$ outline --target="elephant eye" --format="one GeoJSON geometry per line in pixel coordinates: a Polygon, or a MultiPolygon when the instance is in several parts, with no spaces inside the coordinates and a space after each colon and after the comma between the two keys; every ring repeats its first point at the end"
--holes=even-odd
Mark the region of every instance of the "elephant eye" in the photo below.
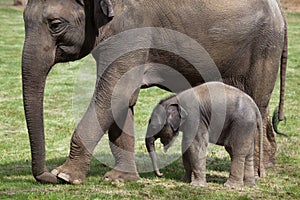
{"type": "Polygon", "coordinates": [[[53,20],[49,20],[48,25],[49,23],[49,29],[50,29],[52,33],[56,34],[61,32],[65,27],[65,21],[64,21],[60,19],[51,19],[53,20]]]}

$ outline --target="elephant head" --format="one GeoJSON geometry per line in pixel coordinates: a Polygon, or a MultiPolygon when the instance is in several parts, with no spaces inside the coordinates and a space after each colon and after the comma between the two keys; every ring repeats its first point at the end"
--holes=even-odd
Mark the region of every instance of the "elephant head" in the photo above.
{"type": "Polygon", "coordinates": [[[55,63],[73,61],[79,59],[90,53],[94,46],[99,32],[99,28],[108,23],[113,18],[113,8],[110,0],[29,0],[24,12],[25,31],[26,35],[23,51],[22,60],[22,69],[23,99],[27,126],[30,140],[32,161],[32,171],[35,178],[41,182],[56,182],[56,178],[47,171],[45,164],[45,148],[44,133],[43,102],[44,90],[47,74],[55,63]]]}
{"type": "Polygon", "coordinates": [[[155,150],[155,142],[159,137],[161,142],[164,146],[165,153],[173,143],[178,135],[181,126],[184,122],[186,118],[187,114],[183,108],[177,104],[170,104],[163,102],[157,105],[154,109],[150,118],[147,130],[146,137],[145,142],[146,140],[146,147],[152,161],[153,166],[155,173],[158,177],[162,177],[163,175],[159,170],[157,163],[157,156],[155,150]]]}

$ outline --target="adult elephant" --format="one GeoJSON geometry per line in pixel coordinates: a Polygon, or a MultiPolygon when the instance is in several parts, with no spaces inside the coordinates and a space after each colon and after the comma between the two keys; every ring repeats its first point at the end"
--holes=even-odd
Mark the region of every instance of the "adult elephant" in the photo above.
{"type": "MultiPolygon", "coordinates": [[[[201,44],[210,55],[222,76],[224,82],[240,88],[250,95],[256,102],[264,119],[265,131],[265,153],[264,157],[266,165],[274,164],[276,143],[267,112],[268,105],[275,82],[280,63],[281,63],[282,79],[280,111],[281,116],[284,90],[284,74],[286,66],[286,24],[278,0],[234,0],[221,2],[214,0],[174,0],[170,1],[158,0],[45,0],[29,0],[24,13],[26,36],[23,50],[22,63],[22,73],[24,106],[31,147],[32,163],[32,172],[37,181],[48,183],[56,183],[58,177],[72,183],[80,183],[85,181],[91,156],[94,149],[104,132],[108,130],[111,143],[111,149],[116,161],[115,168],[105,175],[109,179],[139,179],[134,159],[133,109],[138,93],[138,88],[132,96],[129,103],[122,112],[126,116],[121,126],[113,120],[111,105],[113,92],[118,80],[135,66],[143,65],[139,80],[141,84],[146,83],[141,87],[149,87],[154,85],[163,86],[160,74],[164,73],[157,66],[148,63],[159,63],[170,66],[181,73],[194,86],[204,82],[201,77],[185,59],[180,59],[173,53],[159,49],[147,48],[128,52],[118,58],[105,70],[99,73],[93,99],[86,113],[74,132],[71,142],[71,148],[68,160],[61,166],[49,173],[45,164],[45,153],[43,103],[45,81],[48,73],[56,63],[77,60],[90,53],[98,44],[114,35],[133,28],[154,27],[160,27],[165,28],[183,33],[201,44]],[[125,128],[123,133],[121,127],[125,128]]],[[[107,59],[110,55],[101,50],[100,57],[96,62],[107,59]]],[[[134,81],[134,77],[127,82],[128,86],[134,81]]]]}

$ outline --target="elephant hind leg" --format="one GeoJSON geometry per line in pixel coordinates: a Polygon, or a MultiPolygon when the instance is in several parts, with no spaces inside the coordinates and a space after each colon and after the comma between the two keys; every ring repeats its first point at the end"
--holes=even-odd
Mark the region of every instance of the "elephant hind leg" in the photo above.
{"type": "Polygon", "coordinates": [[[265,168],[269,168],[274,167],[276,162],[275,158],[276,150],[277,147],[275,135],[270,119],[269,115],[267,114],[268,115],[264,120],[264,132],[263,147],[264,153],[263,157],[264,165],[265,168]]]}
{"type": "Polygon", "coordinates": [[[249,155],[247,155],[245,159],[244,170],[244,185],[250,186],[254,186],[257,184],[255,184],[254,167],[254,144],[253,142],[253,146],[250,151],[249,155]]]}
{"type": "MultiPolygon", "coordinates": [[[[277,77],[281,55],[282,55],[283,37],[283,33],[275,33],[273,40],[264,40],[262,36],[261,40],[257,44],[259,45],[253,50],[253,54],[251,58],[252,63],[250,67],[251,71],[247,74],[247,78],[245,84],[245,92],[251,96],[257,105],[261,113],[263,121],[263,133],[264,131],[263,140],[263,159],[265,168],[275,166],[276,142],[275,136],[270,120],[268,109],[269,102],[274,88],[277,77]]],[[[254,164],[256,168],[259,168],[258,164],[259,156],[259,143],[256,143],[255,152],[255,162],[254,164]]]]}
{"type": "Polygon", "coordinates": [[[134,159],[135,155],[134,151],[135,145],[135,138],[133,132],[133,116],[132,109],[128,109],[128,113],[123,128],[123,130],[119,128],[118,124],[115,122],[110,128],[108,134],[109,134],[110,146],[113,155],[115,159],[115,165],[113,169],[105,174],[104,177],[105,180],[137,180],[140,178],[136,167],[134,159]]]}
{"type": "Polygon", "coordinates": [[[226,151],[229,153],[231,160],[231,164],[229,177],[225,183],[224,182],[224,186],[232,188],[242,188],[243,186],[244,168],[245,160],[245,156],[238,155],[230,146],[225,146],[226,151]]]}

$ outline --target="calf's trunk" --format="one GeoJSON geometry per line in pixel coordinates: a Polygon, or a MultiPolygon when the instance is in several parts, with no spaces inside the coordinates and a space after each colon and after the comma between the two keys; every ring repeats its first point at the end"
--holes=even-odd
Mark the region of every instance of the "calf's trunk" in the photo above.
{"type": "Polygon", "coordinates": [[[164,174],[160,173],[157,162],[157,155],[155,151],[155,147],[154,143],[156,139],[154,138],[156,137],[149,137],[147,138],[146,139],[146,144],[147,150],[149,153],[150,157],[152,161],[153,166],[155,174],[157,175],[155,176],[162,177],[163,175],[164,174]]]}

